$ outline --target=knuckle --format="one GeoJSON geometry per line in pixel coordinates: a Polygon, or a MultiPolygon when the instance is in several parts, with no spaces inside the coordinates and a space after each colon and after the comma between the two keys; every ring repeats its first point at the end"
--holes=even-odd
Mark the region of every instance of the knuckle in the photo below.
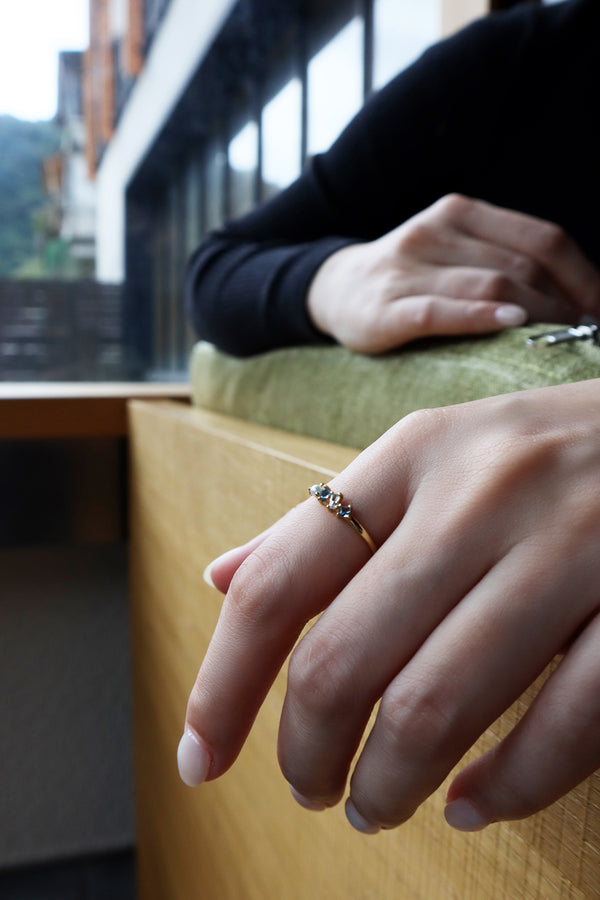
{"type": "Polygon", "coordinates": [[[487,301],[494,302],[504,302],[510,295],[509,293],[511,284],[510,280],[503,272],[493,272],[481,276],[480,298],[487,301]]]}
{"type": "Polygon", "coordinates": [[[473,200],[459,193],[450,193],[443,197],[434,204],[434,209],[441,215],[443,219],[455,221],[460,221],[468,215],[474,204],[473,200]]]}
{"type": "Polygon", "coordinates": [[[565,231],[559,226],[552,223],[542,223],[539,227],[535,239],[535,243],[541,255],[545,257],[554,256],[562,254],[566,248],[569,240],[565,231]]]}
{"type": "Polygon", "coordinates": [[[433,229],[423,216],[417,216],[408,222],[397,231],[396,238],[396,251],[402,254],[411,255],[421,250],[433,241],[433,229]]]}
{"type": "Polygon", "coordinates": [[[223,604],[229,614],[233,614],[237,620],[246,622],[254,628],[269,628],[281,621],[285,605],[281,603],[281,594],[290,588],[291,574],[285,565],[286,555],[280,552],[277,544],[265,542],[246,559],[234,576],[223,604]]]}
{"type": "Polygon", "coordinates": [[[302,708],[305,716],[312,721],[329,721],[333,717],[343,717],[354,708],[356,693],[348,688],[349,679],[344,654],[328,636],[322,635],[317,638],[310,635],[298,644],[291,656],[288,671],[288,697],[294,706],[302,708]]]}
{"type": "Polygon", "coordinates": [[[443,430],[446,426],[449,418],[453,414],[451,408],[427,408],[414,411],[408,414],[397,424],[405,432],[404,439],[408,440],[411,436],[419,441],[423,439],[434,438],[440,435],[443,430]]]}
{"type": "Polygon", "coordinates": [[[407,313],[405,325],[407,333],[414,337],[425,336],[434,333],[434,331],[438,317],[438,304],[435,298],[430,296],[425,296],[420,298],[418,303],[410,304],[410,311],[407,313]]]}
{"type": "Polygon", "coordinates": [[[393,750],[403,757],[424,756],[430,759],[442,754],[444,748],[450,744],[449,739],[454,728],[454,720],[450,712],[452,704],[438,684],[434,687],[425,683],[417,684],[413,682],[390,690],[384,697],[381,704],[379,716],[384,733],[393,750]]]}
{"type": "Polygon", "coordinates": [[[509,266],[510,270],[518,281],[534,286],[540,282],[542,275],[542,266],[530,257],[519,254],[515,254],[510,261],[509,266]]]}

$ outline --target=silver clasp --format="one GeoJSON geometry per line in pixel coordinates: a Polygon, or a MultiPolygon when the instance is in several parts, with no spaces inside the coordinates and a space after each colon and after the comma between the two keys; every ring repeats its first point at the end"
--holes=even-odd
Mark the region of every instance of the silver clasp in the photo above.
{"type": "Polygon", "coordinates": [[[543,348],[561,343],[585,340],[591,340],[598,344],[600,338],[599,331],[599,325],[595,323],[583,324],[549,332],[532,335],[526,339],[526,345],[535,348],[543,348]]]}

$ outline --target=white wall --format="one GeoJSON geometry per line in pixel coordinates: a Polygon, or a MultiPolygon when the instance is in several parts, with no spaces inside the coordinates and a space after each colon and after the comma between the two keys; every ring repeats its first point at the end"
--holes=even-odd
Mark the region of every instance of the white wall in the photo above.
{"type": "Polygon", "coordinates": [[[96,276],[102,282],[120,282],[124,279],[125,257],[125,193],[128,183],[195,71],[235,0],[171,0],[167,13],[153,42],[146,64],[135,85],[120,119],[117,130],[103,158],[97,174],[96,276]]]}

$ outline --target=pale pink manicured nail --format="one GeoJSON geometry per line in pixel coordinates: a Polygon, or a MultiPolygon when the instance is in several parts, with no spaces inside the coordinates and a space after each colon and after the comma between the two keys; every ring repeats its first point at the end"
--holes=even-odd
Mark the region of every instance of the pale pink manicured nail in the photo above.
{"type": "Polygon", "coordinates": [[[486,827],[490,823],[470,801],[464,798],[459,798],[447,804],[444,813],[447,823],[452,827],[458,830],[468,832],[479,831],[486,827]]]}
{"type": "Polygon", "coordinates": [[[363,834],[377,834],[380,830],[379,826],[372,823],[367,820],[362,816],[358,812],[352,801],[348,799],[345,805],[345,810],[347,819],[351,826],[363,834]]]}
{"type": "Polygon", "coordinates": [[[239,548],[233,548],[221,554],[210,562],[206,567],[203,573],[203,580],[211,587],[217,590],[219,590],[214,583],[212,576],[212,571],[216,564],[239,548]]]}
{"type": "Polygon", "coordinates": [[[216,560],[212,561],[205,569],[203,573],[203,580],[212,588],[217,589],[212,579],[211,573],[213,565],[216,560]]]}
{"type": "Polygon", "coordinates": [[[528,315],[524,309],[515,305],[502,305],[496,309],[494,314],[496,320],[500,325],[508,327],[522,325],[527,321],[528,315]]]}
{"type": "Polygon", "coordinates": [[[295,801],[302,807],[310,811],[322,811],[326,809],[326,804],[320,801],[313,801],[301,794],[291,785],[289,785],[290,791],[295,801]]]}
{"type": "Polygon", "coordinates": [[[206,747],[199,737],[189,729],[186,729],[179,743],[177,754],[178,769],[182,781],[190,787],[195,787],[203,783],[207,777],[211,762],[210,755],[206,747]]]}

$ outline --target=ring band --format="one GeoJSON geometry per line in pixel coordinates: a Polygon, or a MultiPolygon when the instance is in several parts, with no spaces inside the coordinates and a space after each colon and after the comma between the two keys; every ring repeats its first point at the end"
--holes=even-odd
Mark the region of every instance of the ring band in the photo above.
{"type": "Polygon", "coordinates": [[[376,545],[368,532],[360,522],[353,516],[351,504],[347,503],[343,503],[343,493],[335,492],[325,483],[313,484],[309,489],[309,493],[313,496],[324,506],[338,517],[347,522],[366,543],[373,554],[376,552],[376,545]]]}

